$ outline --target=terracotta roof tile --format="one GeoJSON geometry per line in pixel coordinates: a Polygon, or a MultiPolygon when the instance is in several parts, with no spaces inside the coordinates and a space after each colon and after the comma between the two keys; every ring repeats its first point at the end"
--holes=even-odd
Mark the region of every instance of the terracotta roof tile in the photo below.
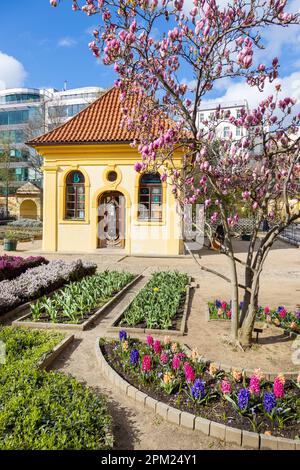
{"type": "MultiPolygon", "coordinates": [[[[133,140],[137,137],[133,131],[128,131],[125,127],[121,128],[122,113],[120,99],[120,91],[116,88],[112,88],[105,93],[99,98],[64,124],[47,133],[28,142],[29,145],[34,146],[52,144],[75,144],[84,143],[117,142],[128,142],[133,140]]],[[[129,107],[134,105],[136,100],[134,96],[131,96],[126,104],[129,107]]]]}

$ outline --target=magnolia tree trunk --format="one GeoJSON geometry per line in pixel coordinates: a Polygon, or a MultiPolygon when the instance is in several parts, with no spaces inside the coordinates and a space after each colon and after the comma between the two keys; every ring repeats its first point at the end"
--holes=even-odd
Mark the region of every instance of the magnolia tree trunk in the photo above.
{"type": "Polygon", "coordinates": [[[236,266],[234,259],[230,258],[230,263],[231,281],[232,279],[231,288],[231,336],[233,340],[237,340],[238,338],[239,315],[238,281],[236,266]]]}

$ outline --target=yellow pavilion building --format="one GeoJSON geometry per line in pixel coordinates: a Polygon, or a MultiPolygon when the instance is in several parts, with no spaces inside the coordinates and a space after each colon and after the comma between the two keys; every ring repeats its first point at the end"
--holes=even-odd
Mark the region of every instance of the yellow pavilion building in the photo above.
{"type": "MultiPolygon", "coordinates": [[[[43,250],[54,252],[110,252],[114,250],[130,255],[177,255],[182,253],[183,245],[181,238],[181,217],[177,209],[177,204],[170,185],[161,181],[159,173],[149,173],[139,174],[134,169],[134,162],[141,160],[138,151],[130,145],[134,138],[134,134],[121,126],[122,114],[118,88],[112,88],[66,123],[28,143],[44,158],[43,227],[43,250]]],[[[175,164],[180,167],[181,155],[174,155],[175,164]]]]}

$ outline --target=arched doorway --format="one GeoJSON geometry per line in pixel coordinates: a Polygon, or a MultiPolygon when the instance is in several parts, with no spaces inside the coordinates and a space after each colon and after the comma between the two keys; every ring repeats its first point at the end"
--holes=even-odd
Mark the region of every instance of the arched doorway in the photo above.
{"type": "Polygon", "coordinates": [[[99,196],[98,201],[98,248],[125,248],[125,197],[120,191],[106,191],[99,196]]]}
{"type": "Polygon", "coordinates": [[[27,199],[22,202],[20,206],[20,218],[35,219],[36,221],[37,217],[37,206],[35,202],[35,201],[27,199]]]}

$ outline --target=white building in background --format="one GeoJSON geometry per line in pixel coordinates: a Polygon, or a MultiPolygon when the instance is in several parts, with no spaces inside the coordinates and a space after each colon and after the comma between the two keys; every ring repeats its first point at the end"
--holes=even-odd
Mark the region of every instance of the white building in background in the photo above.
{"type": "MultiPolygon", "coordinates": [[[[10,151],[10,182],[8,190],[9,195],[13,196],[19,187],[28,181],[41,185],[41,175],[33,167],[30,155],[31,150],[24,143],[34,137],[29,132],[39,135],[49,131],[68,120],[100,96],[105,90],[99,87],[86,87],[66,90],[66,83],[63,91],[59,91],[53,88],[36,89],[32,88],[17,88],[0,90],[0,152],[9,145],[10,151]]],[[[7,191],[6,185],[0,179],[0,197],[6,195],[7,191]]],[[[5,165],[0,158],[0,169],[5,165]]]]}
{"type": "MultiPolygon", "coordinates": [[[[240,100],[242,101],[224,102],[220,102],[216,101],[204,105],[199,108],[198,117],[198,128],[201,129],[206,127],[205,122],[208,121],[208,122],[212,120],[215,114],[216,109],[219,107],[224,111],[230,111],[230,115],[236,118],[240,117],[242,108],[249,112],[249,106],[247,100],[240,100]]],[[[247,130],[242,127],[237,127],[228,120],[224,119],[217,127],[217,134],[219,138],[227,138],[231,137],[233,141],[234,140],[238,140],[242,137],[247,136],[247,130]]]]}
{"type": "MultiPolygon", "coordinates": [[[[198,129],[207,128],[207,123],[214,118],[215,112],[218,107],[225,112],[230,110],[230,116],[234,116],[235,118],[239,118],[241,114],[241,110],[245,109],[247,113],[250,111],[249,105],[247,100],[239,100],[241,101],[223,102],[214,101],[200,107],[198,113],[198,129]]],[[[251,131],[242,126],[238,127],[230,122],[228,117],[221,121],[217,128],[217,136],[220,138],[231,139],[231,141],[237,141],[244,137],[247,137],[251,131]]],[[[254,155],[260,155],[262,151],[262,142],[259,137],[254,140],[255,143],[254,155]]]]}

